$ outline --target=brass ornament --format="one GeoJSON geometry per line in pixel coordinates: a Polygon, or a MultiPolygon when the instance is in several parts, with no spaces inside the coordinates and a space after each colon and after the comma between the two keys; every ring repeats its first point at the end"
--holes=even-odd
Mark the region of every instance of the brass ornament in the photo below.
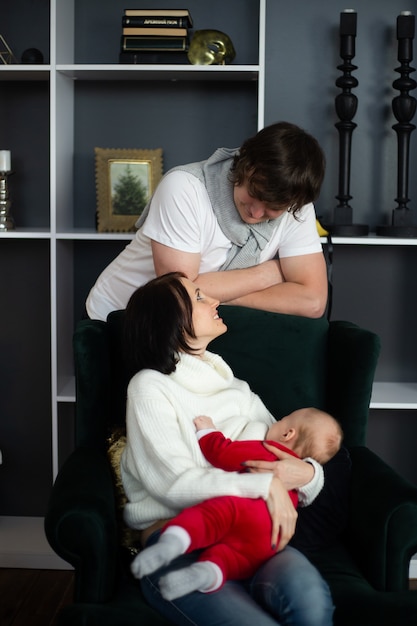
{"type": "Polygon", "coordinates": [[[230,38],[227,34],[217,30],[207,29],[195,31],[190,43],[188,54],[188,58],[191,64],[198,65],[224,65],[232,62],[235,57],[235,50],[232,42],[230,38]]]}

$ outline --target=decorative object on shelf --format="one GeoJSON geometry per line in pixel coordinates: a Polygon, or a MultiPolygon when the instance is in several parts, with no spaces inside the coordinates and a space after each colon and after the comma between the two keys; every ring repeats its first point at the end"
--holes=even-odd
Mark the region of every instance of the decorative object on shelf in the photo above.
{"type": "Polygon", "coordinates": [[[102,232],[130,232],[135,230],[135,224],[146,205],[162,175],[162,149],[147,150],[143,149],[110,149],[95,147],[97,207],[97,231],[102,232]]]}
{"type": "Polygon", "coordinates": [[[119,63],[122,64],[183,64],[190,65],[186,51],[164,51],[160,52],[142,51],[134,51],[130,52],[126,51],[121,51],[119,54],[119,63]]]}
{"type": "Polygon", "coordinates": [[[0,35],[0,59],[2,63],[7,65],[10,64],[14,64],[18,62],[11,49],[2,35],[0,35]]]}
{"type": "Polygon", "coordinates": [[[125,9],[122,19],[122,27],[148,27],[153,28],[157,27],[172,28],[192,28],[193,22],[191,15],[188,9],[125,9]]]}
{"type": "Polygon", "coordinates": [[[34,48],[30,48],[25,50],[22,54],[21,59],[22,64],[43,64],[44,60],[43,53],[38,49],[34,48]]]}
{"type": "Polygon", "coordinates": [[[223,65],[231,63],[234,59],[236,54],[233,44],[229,36],[224,32],[216,30],[205,29],[195,31],[192,37],[188,53],[188,58],[191,64],[198,65],[223,65]]]}
{"type": "Polygon", "coordinates": [[[409,158],[410,135],[416,127],[412,122],[416,109],[416,99],[408,93],[417,86],[417,82],[409,76],[415,69],[409,66],[413,58],[413,40],[415,32],[415,16],[408,11],[403,11],[397,18],[398,60],[401,65],[395,70],[401,76],[393,82],[393,87],[399,91],[400,95],[393,98],[392,107],[397,122],[393,127],[397,134],[398,152],[397,175],[397,201],[398,207],[392,210],[391,225],[382,225],[377,227],[376,231],[377,235],[393,237],[417,237],[417,226],[413,212],[407,205],[409,201],[408,194],[409,158]]]}
{"type": "Polygon", "coordinates": [[[8,150],[0,150],[0,232],[13,230],[15,227],[14,221],[10,214],[11,201],[10,198],[8,182],[8,177],[12,174],[11,167],[11,152],[8,150]]]}
{"type": "Polygon", "coordinates": [[[119,56],[119,63],[188,63],[187,53],[190,42],[190,32],[193,22],[190,12],[186,9],[125,9],[122,18],[122,31],[121,48],[119,56]],[[177,56],[182,53],[182,57],[177,56]]]}
{"type": "Polygon", "coordinates": [[[350,180],[351,146],[352,134],[357,125],[352,121],[356,113],[358,100],[356,96],[352,93],[352,89],[358,86],[358,80],[352,76],[352,71],[358,69],[351,62],[355,55],[355,41],[357,25],[357,13],[351,9],[347,9],[340,13],[340,56],[344,62],[337,67],[344,74],[336,80],[336,86],[342,89],[342,93],[338,94],[335,99],[335,106],[339,121],[335,124],[339,134],[339,189],[336,198],[339,202],[333,213],[333,223],[326,224],[325,228],[333,235],[346,236],[366,236],[370,230],[367,224],[353,224],[353,210],[349,203],[352,198],[350,194],[350,180]]]}
{"type": "Polygon", "coordinates": [[[329,231],[326,230],[323,226],[321,222],[321,217],[316,217],[316,225],[317,231],[320,237],[325,237],[329,235],[329,231]]]}

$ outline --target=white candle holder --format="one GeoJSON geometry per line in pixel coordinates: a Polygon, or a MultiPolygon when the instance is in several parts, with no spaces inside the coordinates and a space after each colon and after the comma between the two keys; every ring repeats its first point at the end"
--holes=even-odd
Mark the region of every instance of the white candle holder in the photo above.
{"type": "Polygon", "coordinates": [[[8,178],[12,173],[11,171],[2,171],[0,174],[0,232],[13,230],[15,228],[15,224],[13,219],[10,214],[11,201],[9,193],[8,178]]]}

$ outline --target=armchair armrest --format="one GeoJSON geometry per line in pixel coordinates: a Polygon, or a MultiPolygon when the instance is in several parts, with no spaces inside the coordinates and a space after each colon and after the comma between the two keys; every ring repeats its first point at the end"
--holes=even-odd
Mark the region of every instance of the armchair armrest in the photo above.
{"type": "Polygon", "coordinates": [[[408,589],[409,563],[411,556],[417,552],[417,489],[405,480],[368,448],[362,447],[355,447],[350,449],[352,461],[352,474],[350,500],[349,533],[351,548],[366,576],[376,589],[390,591],[399,591],[408,589]]]}
{"type": "Polygon", "coordinates": [[[73,565],[75,569],[75,600],[82,602],[103,602],[109,600],[113,595],[118,558],[118,542],[114,491],[111,471],[105,451],[87,447],[82,447],[75,450],[66,461],[60,471],[53,487],[45,520],[45,532],[51,546],[59,556],[73,565]]]}

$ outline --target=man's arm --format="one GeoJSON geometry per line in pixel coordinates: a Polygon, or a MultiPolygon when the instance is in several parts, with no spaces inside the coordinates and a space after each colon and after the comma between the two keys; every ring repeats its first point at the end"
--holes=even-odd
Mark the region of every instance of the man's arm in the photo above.
{"type": "Polygon", "coordinates": [[[284,280],[278,260],[271,260],[249,268],[226,271],[217,271],[199,274],[200,263],[201,257],[199,253],[188,253],[164,245],[152,240],[152,249],[155,272],[157,276],[173,271],[182,271],[189,279],[198,284],[202,291],[224,303],[247,295],[259,289],[265,289],[284,280]]]}
{"type": "Polygon", "coordinates": [[[323,315],[327,301],[327,273],[324,255],[320,253],[284,258],[279,261],[271,260],[249,268],[199,274],[200,254],[183,252],[152,241],[152,250],[156,275],[160,275],[172,271],[182,271],[204,291],[224,303],[250,307],[275,312],[301,315],[314,318],[323,315]]]}
{"type": "Polygon", "coordinates": [[[280,263],[284,281],[263,290],[258,290],[241,297],[230,300],[227,303],[270,311],[304,316],[314,318],[321,317],[326,309],[328,287],[327,278],[327,270],[324,256],[321,252],[307,255],[281,258],[280,263]]]}

